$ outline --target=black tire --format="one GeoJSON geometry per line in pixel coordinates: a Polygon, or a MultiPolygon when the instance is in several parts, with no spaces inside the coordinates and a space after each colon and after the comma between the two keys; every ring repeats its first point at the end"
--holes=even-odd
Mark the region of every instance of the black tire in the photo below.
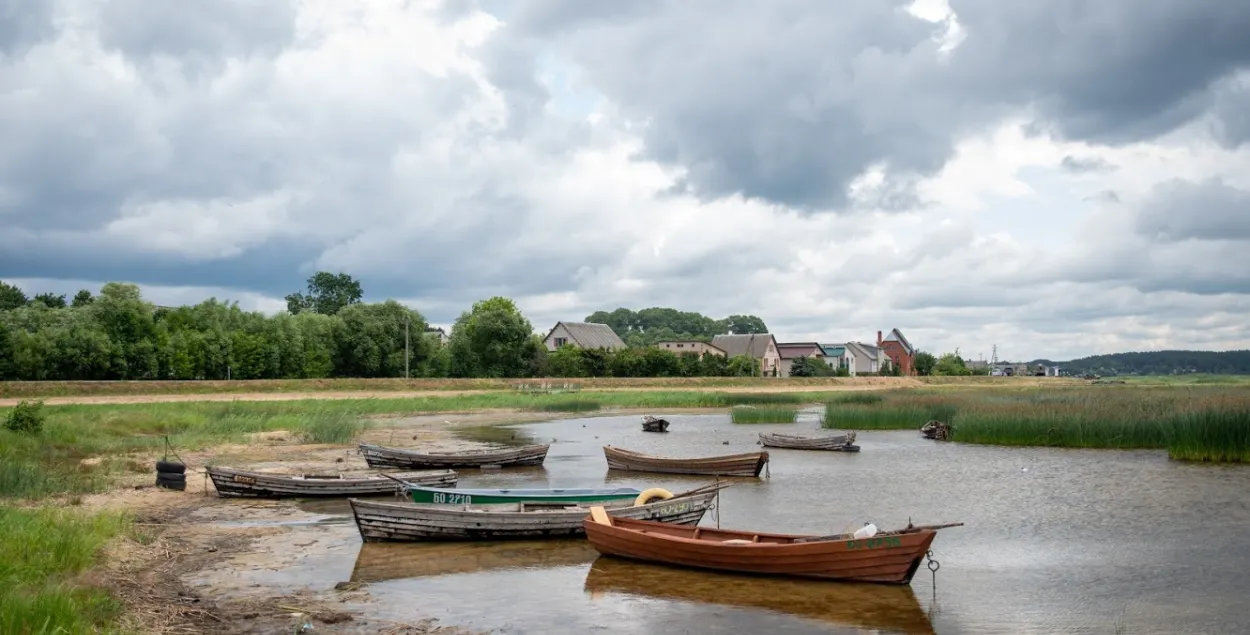
{"type": "Polygon", "coordinates": [[[161,472],[157,474],[156,481],[158,485],[177,484],[185,485],[186,481],[186,474],[174,474],[161,472]]]}
{"type": "Polygon", "coordinates": [[[179,462],[173,462],[161,460],[156,462],[156,468],[157,472],[161,473],[184,474],[186,469],[185,465],[179,462]]]}

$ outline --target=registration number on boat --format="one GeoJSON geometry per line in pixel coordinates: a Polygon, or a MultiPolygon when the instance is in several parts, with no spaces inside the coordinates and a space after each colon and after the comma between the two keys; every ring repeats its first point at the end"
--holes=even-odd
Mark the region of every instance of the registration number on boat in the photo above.
{"type": "Polygon", "coordinates": [[[656,512],[657,515],[670,515],[684,513],[690,510],[690,503],[678,503],[680,504],[661,506],[656,512]]]}
{"type": "Polygon", "coordinates": [[[433,503],[450,504],[472,504],[472,496],[464,494],[437,492],[431,494],[433,503]]]}
{"type": "Polygon", "coordinates": [[[897,536],[886,536],[882,537],[876,537],[858,540],[851,540],[846,543],[848,550],[854,550],[871,549],[883,547],[901,547],[901,539],[897,536]]]}

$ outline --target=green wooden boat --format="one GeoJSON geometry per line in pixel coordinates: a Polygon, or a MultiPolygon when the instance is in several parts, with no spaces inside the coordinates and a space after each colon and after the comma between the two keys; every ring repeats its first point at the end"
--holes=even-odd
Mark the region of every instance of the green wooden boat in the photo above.
{"type": "Polygon", "coordinates": [[[414,503],[435,504],[481,504],[543,502],[566,502],[570,503],[599,502],[636,498],[642,491],[635,488],[567,489],[457,489],[435,488],[406,483],[404,488],[414,503]]]}

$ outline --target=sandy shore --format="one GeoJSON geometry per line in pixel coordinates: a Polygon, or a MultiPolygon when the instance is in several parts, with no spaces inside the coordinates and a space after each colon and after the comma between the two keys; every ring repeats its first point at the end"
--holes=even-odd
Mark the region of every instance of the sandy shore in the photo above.
{"type": "MultiPolygon", "coordinates": [[[[290,633],[305,622],[312,625],[311,633],[353,635],[384,633],[392,635],[473,635],[431,618],[403,624],[372,619],[361,609],[371,602],[367,585],[343,584],[293,592],[255,582],[265,573],[281,572],[325,549],[307,528],[319,515],[301,509],[291,500],[224,499],[217,496],[203,466],[210,461],[266,472],[373,474],[353,446],[307,445],[280,431],[255,434],[248,444],[225,445],[202,452],[179,452],[187,467],[187,489],[183,493],[154,487],[152,473],[125,476],[110,492],[43,503],[73,505],[88,511],[126,511],[134,516],[140,539],[120,538],[109,546],[104,568],[91,571],[86,581],[113,589],[126,607],[123,625],[145,634],[224,633],[290,633]]],[[[553,418],[549,415],[525,415],[497,412],[462,415],[443,415],[389,419],[361,437],[365,441],[451,450],[485,447],[483,443],[460,439],[452,432],[457,428],[553,418]]],[[[150,465],[156,456],[129,456],[136,461],[150,465]]]]}

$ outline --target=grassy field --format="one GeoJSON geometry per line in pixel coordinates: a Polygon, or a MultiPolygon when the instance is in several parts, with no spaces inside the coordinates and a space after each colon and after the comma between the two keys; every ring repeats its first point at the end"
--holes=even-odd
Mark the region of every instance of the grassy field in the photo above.
{"type": "Polygon", "coordinates": [[[297,393],[369,391],[378,392],[502,391],[560,389],[568,384],[575,390],[688,390],[692,389],[711,390],[722,388],[783,390],[860,387],[893,387],[926,385],[1029,386],[1045,383],[1082,383],[1074,378],[982,377],[858,377],[836,378],[761,378],[739,377],[523,379],[334,379],[206,381],[100,381],[0,382],[0,398],[33,398],[37,397],[246,393],[297,393]]]}
{"type": "Polygon", "coordinates": [[[826,403],[823,426],[842,429],[917,429],[931,419],[952,423],[954,441],[999,445],[1121,449],[1166,448],[1173,459],[1201,461],[1250,462],[1250,390],[1238,387],[1214,386],[1165,387],[1112,385],[1104,386],[1006,391],[982,390],[954,391],[908,390],[840,394],[826,403]]]}

